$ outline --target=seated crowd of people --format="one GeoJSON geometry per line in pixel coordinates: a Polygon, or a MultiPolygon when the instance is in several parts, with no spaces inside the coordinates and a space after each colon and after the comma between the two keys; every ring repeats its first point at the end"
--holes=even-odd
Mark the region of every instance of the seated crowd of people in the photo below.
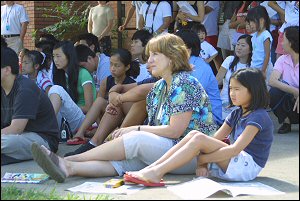
{"type": "MultiPolygon", "coordinates": [[[[281,126],[276,133],[282,134],[291,132],[291,124],[299,124],[299,18],[296,26],[285,23],[278,44],[282,50],[272,64],[271,53],[274,38],[270,30],[271,20],[265,7],[244,2],[235,6],[231,17],[224,18],[224,25],[237,29],[235,41],[224,42],[226,31],[222,29],[218,35],[203,22],[206,17],[206,3],[196,1],[192,4],[199,16],[192,16],[179,10],[175,22],[174,33],[168,33],[172,12],[164,13],[170,5],[164,1],[153,1],[149,4],[143,3],[137,12],[140,16],[138,23],[138,29],[131,38],[130,50],[121,47],[107,54],[100,46],[98,37],[92,33],[79,34],[75,42],[65,40],[60,41],[50,34],[41,35],[35,50],[24,49],[18,54],[6,45],[5,39],[1,37],[1,165],[5,165],[34,159],[43,170],[58,182],[64,182],[67,177],[76,176],[89,177],[124,176],[124,180],[149,186],[160,186],[164,185],[161,179],[167,173],[182,174],[211,175],[229,181],[248,181],[256,178],[267,162],[274,136],[274,125],[268,113],[273,112],[281,126]],[[59,143],[70,145],[80,145],[75,151],[59,156],[55,154],[59,148],[59,143]],[[153,5],[154,15],[162,16],[161,21],[148,22],[147,14],[153,5]],[[65,120],[71,136],[64,143],[62,125],[65,120]],[[246,12],[242,26],[236,22],[239,13],[246,12]]],[[[125,24],[118,29],[122,32],[129,22],[125,19],[125,24]]],[[[279,5],[270,3],[274,8],[279,5]]]]}

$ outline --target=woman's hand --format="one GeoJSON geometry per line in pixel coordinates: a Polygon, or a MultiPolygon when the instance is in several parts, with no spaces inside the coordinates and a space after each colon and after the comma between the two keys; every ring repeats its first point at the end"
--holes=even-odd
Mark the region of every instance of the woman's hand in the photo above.
{"type": "Polygon", "coordinates": [[[121,128],[117,130],[115,130],[112,134],[112,138],[115,139],[124,135],[125,134],[127,134],[131,132],[132,131],[137,131],[137,127],[135,126],[130,126],[132,127],[121,128]]]}

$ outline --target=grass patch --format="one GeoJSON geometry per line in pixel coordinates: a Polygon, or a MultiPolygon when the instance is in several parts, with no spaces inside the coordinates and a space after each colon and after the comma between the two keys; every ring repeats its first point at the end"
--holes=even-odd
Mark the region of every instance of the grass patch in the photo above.
{"type": "Polygon", "coordinates": [[[1,187],[1,200],[112,200],[111,196],[105,195],[97,195],[96,197],[91,195],[89,196],[80,196],[76,194],[72,193],[69,193],[65,196],[61,196],[56,192],[55,188],[49,193],[45,192],[41,190],[32,189],[24,190],[19,189],[13,185],[5,187],[1,187]]]}

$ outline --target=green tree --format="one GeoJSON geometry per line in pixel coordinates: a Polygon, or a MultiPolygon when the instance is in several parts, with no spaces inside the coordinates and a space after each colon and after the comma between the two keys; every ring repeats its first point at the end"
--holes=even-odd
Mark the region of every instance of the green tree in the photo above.
{"type": "Polygon", "coordinates": [[[88,15],[90,7],[89,3],[85,2],[76,9],[75,6],[75,1],[63,1],[59,4],[52,2],[50,8],[38,8],[38,10],[42,10],[44,12],[43,17],[49,18],[53,18],[60,21],[54,24],[41,29],[39,31],[53,34],[57,39],[62,40],[72,40],[76,35],[87,32],[88,15]]]}

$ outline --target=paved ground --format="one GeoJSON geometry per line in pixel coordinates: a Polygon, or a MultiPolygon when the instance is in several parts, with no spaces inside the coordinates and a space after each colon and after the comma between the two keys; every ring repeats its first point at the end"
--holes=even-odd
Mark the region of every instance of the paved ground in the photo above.
{"type": "MultiPolygon", "coordinates": [[[[255,181],[258,181],[275,188],[286,193],[286,194],[278,196],[240,196],[233,198],[221,192],[219,192],[206,199],[241,199],[246,200],[250,199],[263,200],[267,199],[290,200],[299,200],[299,125],[293,125],[291,134],[280,135],[276,133],[279,126],[272,115],[275,124],[274,143],[272,146],[270,158],[266,166],[255,181]]],[[[51,179],[43,184],[36,185],[32,184],[16,184],[17,187],[26,189],[31,188],[42,189],[48,191],[52,190],[54,186],[58,192],[64,195],[68,193],[67,188],[74,187],[87,181],[102,182],[109,180],[111,178],[100,178],[94,179],[76,177],[72,178],[68,178],[64,184],[58,184],[51,179]]],[[[151,199],[162,200],[173,199],[181,199],[164,187],[161,188],[147,188],[131,195],[111,195],[115,199],[138,200],[151,199]]],[[[5,172],[42,172],[41,168],[38,167],[35,162],[31,161],[21,163],[3,166],[1,168],[1,178],[5,172]]],[[[168,185],[178,184],[192,179],[195,175],[166,175],[164,178],[168,185]]],[[[58,154],[61,155],[77,148],[73,146],[60,145],[58,154]]],[[[10,184],[2,184],[2,186],[12,185],[10,184]]],[[[90,194],[85,196],[90,198],[90,194]]]]}

